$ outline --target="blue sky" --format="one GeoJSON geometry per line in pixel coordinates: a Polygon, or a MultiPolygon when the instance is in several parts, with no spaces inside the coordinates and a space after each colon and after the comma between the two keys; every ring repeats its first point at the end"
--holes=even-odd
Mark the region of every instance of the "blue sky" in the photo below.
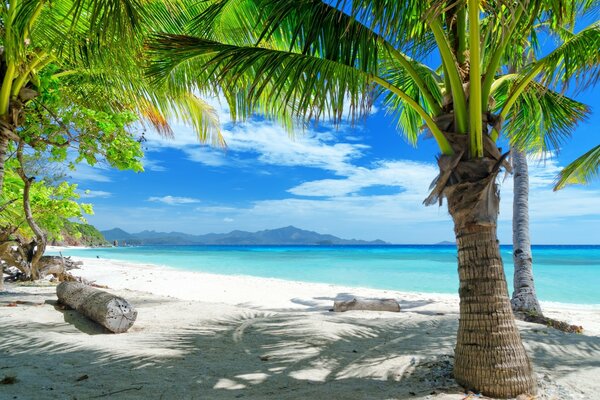
{"type": "MultiPolygon", "coordinates": [[[[87,219],[102,230],[117,227],[133,232],[144,230],[177,231],[191,233],[226,232],[236,229],[253,231],[291,225],[347,238],[380,239],[395,243],[431,243],[453,239],[452,223],[445,207],[425,207],[422,202],[436,173],[434,157],[438,153],[433,140],[421,140],[416,149],[406,143],[396,130],[394,120],[382,110],[375,110],[365,123],[356,126],[326,127],[297,133],[293,138],[275,124],[260,119],[234,125],[230,122],[226,108],[215,99],[209,100],[218,108],[228,146],[226,151],[199,144],[189,127],[175,125],[175,139],[165,139],[152,132],[147,133],[145,172],[139,174],[83,165],[72,176],[81,189],[90,191],[84,200],[95,204],[95,214],[87,219]]],[[[586,187],[570,187],[557,193],[552,191],[551,185],[559,168],[598,142],[597,127],[600,123],[600,115],[595,112],[587,122],[579,126],[572,141],[564,146],[559,155],[544,161],[531,159],[531,229],[533,243],[600,243],[597,227],[600,221],[600,185],[596,183],[586,187]]],[[[512,177],[501,176],[501,208],[499,235],[502,244],[511,242],[512,177]]],[[[600,110],[600,100],[592,89],[577,97],[600,110]]]]}
{"type": "MultiPolygon", "coordinates": [[[[275,124],[259,119],[236,125],[231,124],[226,107],[215,99],[208,99],[217,109],[228,146],[226,151],[199,144],[190,128],[176,124],[174,139],[165,139],[152,132],[147,133],[145,172],[139,174],[83,165],[72,175],[81,190],[90,190],[83,200],[94,203],[96,213],[87,219],[102,230],[117,227],[133,232],[144,230],[177,231],[195,234],[230,231],[236,229],[253,231],[290,225],[346,238],[381,239],[394,243],[434,243],[444,240],[454,240],[452,224],[445,207],[425,207],[422,202],[437,171],[435,157],[438,152],[434,140],[421,140],[416,149],[408,144],[396,129],[394,120],[381,109],[375,109],[367,120],[356,126],[343,125],[337,129],[325,126],[290,136],[275,124]]],[[[532,242],[539,244],[600,244],[600,181],[587,186],[572,186],[558,192],[552,192],[552,184],[560,168],[599,143],[600,99],[597,89],[590,88],[574,97],[592,107],[592,116],[578,127],[572,139],[561,148],[559,153],[543,161],[530,159],[530,218],[532,242]]],[[[498,231],[501,243],[512,243],[512,176],[503,174],[500,178],[501,204],[498,231]]],[[[576,31],[594,21],[584,18],[578,25],[576,31]]],[[[555,47],[547,38],[542,51],[555,47]]],[[[427,62],[433,66],[440,62],[435,55],[427,62]]]]}

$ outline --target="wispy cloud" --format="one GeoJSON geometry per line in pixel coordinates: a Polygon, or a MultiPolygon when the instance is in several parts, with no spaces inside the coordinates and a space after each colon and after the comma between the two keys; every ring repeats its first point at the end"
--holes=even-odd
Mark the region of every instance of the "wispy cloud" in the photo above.
{"type": "Polygon", "coordinates": [[[68,174],[73,180],[82,182],[86,181],[99,182],[111,182],[112,180],[108,175],[108,168],[103,166],[99,164],[93,167],[83,163],[81,163],[76,166],[76,169],[68,172],[68,174]]]}
{"type": "Polygon", "coordinates": [[[364,189],[375,186],[382,186],[397,187],[407,192],[426,196],[426,182],[431,182],[437,174],[437,168],[431,164],[404,160],[397,161],[382,161],[375,164],[373,168],[357,167],[347,170],[347,177],[343,179],[328,179],[305,182],[288,190],[290,193],[301,196],[312,196],[339,197],[357,193],[364,189]]]}
{"type": "Polygon", "coordinates": [[[110,192],[98,190],[83,190],[85,191],[80,191],[80,197],[84,199],[91,198],[107,198],[112,196],[112,193],[110,192]]]}
{"type": "Polygon", "coordinates": [[[147,199],[151,202],[156,202],[163,203],[169,205],[176,205],[189,204],[198,203],[201,201],[198,199],[187,197],[179,197],[167,195],[168,196],[158,197],[154,196],[147,199]]]}
{"type": "Polygon", "coordinates": [[[148,171],[161,172],[167,171],[167,168],[162,165],[161,165],[160,161],[154,160],[156,159],[150,159],[148,155],[144,155],[146,156],[142,159],[142,165],[143,163],[144,170],[148,171]]]}

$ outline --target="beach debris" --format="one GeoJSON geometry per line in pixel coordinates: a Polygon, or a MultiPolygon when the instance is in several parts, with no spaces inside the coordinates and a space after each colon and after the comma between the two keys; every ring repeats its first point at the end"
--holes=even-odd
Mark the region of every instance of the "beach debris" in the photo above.
{"type": "Polygon", "coordinates": [[[16,307],[18,304],[15,302],[8,302],[10,303],[6,304],[6,307],[16,307]]]}
{"type": "Polygon", "coordinates": [[[0,384],[4,385],[13,384],[17,383],[18,381],[16,377],[16,376],[9,375],[5,375],[3,379],[1,381],[0,379],[0,384]]]}
{"type": "Polygon", "coordinates": [[[137,386],[135,387],[127,388],[119,390],[113,391],[106,393],[101,394],[96,396],[90,397],[93,398],[99,398],[106,397],[125,392],[134,390],[138,391],[142,389],[144,387],[142,386],[137,386]]]}
{"type": "Polygon", "coordinates": [[[582,326],[572,325],[566,322],[558,320],[534,313],[520,313],[519,317],[526,322],[536,323],[568,333],[574,333],[581,334],[584,330],[582,326]]]}
{"type": "Polygon", "coordinates": [[[66,305],[115,333],[121,333],[125,332],[132,326],[135,321],[137,316],[137,312],[133,306],[123,298],[78,282],[67,282],[65,281],[57,286],[57,295],[59,302],[66,305]]]}
{"type": "Polygon", "coordinates": [[[377,311],[400,312],[400,304],[394,299],[365,299],[353,298],[352,300],[346,301],[334,301],[334,312],[342,312],[354,310],[377,311]]]}

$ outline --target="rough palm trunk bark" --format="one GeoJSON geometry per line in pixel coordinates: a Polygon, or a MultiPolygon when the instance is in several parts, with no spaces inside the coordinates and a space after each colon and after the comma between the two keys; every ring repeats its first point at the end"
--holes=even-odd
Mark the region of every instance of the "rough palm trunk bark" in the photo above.
{"type": "Polygon", "coordinates": [[[525,153],[513,148],[511,151],[513,171],[514,188],[513,209],[513,250],[514,272],[514,289],[511,302],[514,313],[533,313],[537,315],[542,315],[542,310],[538,301],[535,289],[532,264],[533,264],[530,239],[528,198],[529,190],[528,167],[525,153]]]}
{"type": "Polygon", "coordinates": [[[441,171],[432,193],[424,203],[431,204],[446,196],[448,203],[448,209],[453,219],[458,249],[458,261],[460,308],[460,316],[455,354],[454,377],[464,387],[492,397],[509,398],[524,394],[535,394],[536,388],[531,364],[525,351],[512,311],[497,238],[497,217],[499,209],[499,197],[496,180],[500,166],[504,164],[504,158],[489,137],[484,136],[486,157],[470,160],[466,158],[466,135],[454,135],[446,132],[456,153],[452,156],[442,156],[437,160],[441,171]]]}

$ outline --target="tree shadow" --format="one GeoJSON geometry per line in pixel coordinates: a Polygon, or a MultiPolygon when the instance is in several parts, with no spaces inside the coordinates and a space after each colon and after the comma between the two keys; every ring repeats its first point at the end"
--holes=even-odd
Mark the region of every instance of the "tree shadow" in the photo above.
{"type": "MultiPolygon", "coordinates": [[[[30,320],[11,318],[0,310],[0,329],[3,339],[0,343],[0,373],[16,375],[20,382],[1,388],[5,397],[57,399],[71,398],[86,399],[101,396],[118,399],[332,399],[425,399],[433,393],[444,393],[445,398],[459,399],[465,396],[450,375],[458,319],[449,315],[432,317],[412,312],[384,314],[395,318],[373,317],[374,313],[326,313],[299,311],[279,312],[247,309],[206,303],[197,303],[146,297],[133,293],[131,300],[138,308],[140,319],[128,333],[119,335],[89,335],[57,314],[48,320],[38,321],[32,312],[30,320]],[[87,374],[87,379],[77,380],[87,374]]],[[[538,332],[526,325],[523,334],[537,368],[559,377],[586,368],[599,368],[600,338],[581,335],[566,338],[561,332],[548,332],[541,340],[538,332]]]]}

